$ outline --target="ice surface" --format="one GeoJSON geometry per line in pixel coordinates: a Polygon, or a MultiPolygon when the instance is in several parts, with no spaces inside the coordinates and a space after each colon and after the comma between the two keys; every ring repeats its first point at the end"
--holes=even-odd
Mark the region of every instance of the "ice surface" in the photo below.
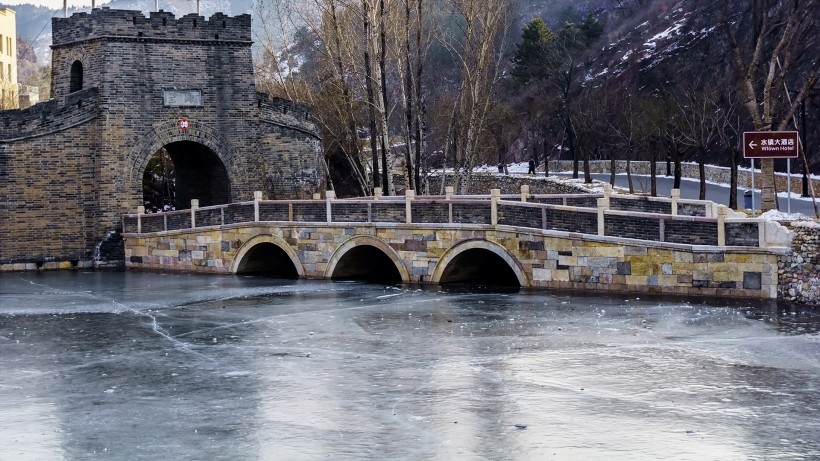
{"type": "Polygon", "coordinates": [[[303,281],[280,281],[259,277],[94,272],[0,275],[0,459],[27,460],[59,459],[154,460],[159,459],[262,460],[365,459],[613,459],[628,460],[651,459],[815,459],[820,456],[818,315],[810,311],[746,302],[727,304],[632,296],[600,297],[540,292],[496,292],[477,288],[413,287],[303,281]]]}

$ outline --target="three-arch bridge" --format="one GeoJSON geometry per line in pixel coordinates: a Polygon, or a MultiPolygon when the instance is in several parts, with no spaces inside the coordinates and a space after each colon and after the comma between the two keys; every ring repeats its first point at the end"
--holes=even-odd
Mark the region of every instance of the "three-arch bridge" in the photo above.
{"type": "Polygon", "coordinates": [[[594,194],[532,196],[524,189],[521,195],[501,196],[496,189],[490,196],[438,196],[414,197],[411,190],[406,197],[338,200],[329,191],[327,199],[265,201],[258,192],[253,201],[201,208],[194,202],[190,210],[166,213],[126,215],[123,222],[127,268],[218,273],[267,273],[273,276],[440,284],[462,282],[523,287],[738,297],[776,298],[778,256],[788,251],[788,232],[774,222],[736,217],[727,208],[703,201],[594,194]]]}

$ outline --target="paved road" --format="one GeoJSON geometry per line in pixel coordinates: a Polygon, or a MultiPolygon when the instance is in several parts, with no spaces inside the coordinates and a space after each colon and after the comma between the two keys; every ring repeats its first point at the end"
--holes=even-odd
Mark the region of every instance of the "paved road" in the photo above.
{"type": "MultiPolygon", "coordinates": [[[[706,199],[727,205],[729,201],[729,187],[725,185],[712,184],[706,183],[706,199]]],[[[802,213],[808,216],[814,216],[815,212],[811,199],[796,198],[800,191],[793,191],[794,196],[791,202],[791,213],[802,213]]],[[[699,194],[699,181],[684,178],[681,183],[681,198],[697,199],[699,194]]],[[[673,177],[657,175],[657,191],[659,196],[669,196],[673,183],[673,177]]],[[[636,192],[650,192],[650,176],[633,175],[633,185],[636,192]]],[[[617,174],[616,179],[616,186],[628,188],[627,174],[617,174]]],[[[609,174],[592,174],[593,179],[603,182],[609,183],[609,174]]],[[[779,197],[780,210],[784,212],[788,211],[788,200],[784,197],[779,197]]],[[[754,194],[755,207],[759,210],[760,196],[759,191],[754,194]]],[[[738,204],[743,207],[744,203],[743,190],[739,190],[738,204]]],[[[559,176],[571,176],[571,173],[558,173],[559,176]]]]}

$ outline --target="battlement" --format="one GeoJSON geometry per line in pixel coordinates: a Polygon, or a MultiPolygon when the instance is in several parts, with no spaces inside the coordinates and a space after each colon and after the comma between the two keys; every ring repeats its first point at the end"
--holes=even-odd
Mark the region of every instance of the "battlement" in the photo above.
{"type": "Polygon", "coordinates": [[[0,111],[0,143],[38,136],[61,130],[92,119],[98,114],[99,108],[98,90],[94,87],[73,93],[67,97],[64,105],[59,105],[58,101],[54,99],[36,104],[28,108],[0,111]]]}
{"type": "Polygon", "coordinates": [[[309,108],[285,99],[277,98],[271,98],[265,93],[257,92],[256,97],[257,97],[259,113],[261,120],[282,126],[294,128],[303,132],[308,133],[317,138],[321,136],[320,131],[313,117],[309,108]]]}
{"type": "Polygon", "coordinates": [[[251,42],[251,16],[247,14],[231,17],[218,12],[208,19],[193,13],[176,19],[172,13],[163,11],[153,12],[146,18],[140,11],[111,9],[104,7],[87,12],[76,13],[67,18],[52,18],[53,48],[74,43],[99,38],[109,38],[177,40],[181,41],[194,40],[251,42]]]}

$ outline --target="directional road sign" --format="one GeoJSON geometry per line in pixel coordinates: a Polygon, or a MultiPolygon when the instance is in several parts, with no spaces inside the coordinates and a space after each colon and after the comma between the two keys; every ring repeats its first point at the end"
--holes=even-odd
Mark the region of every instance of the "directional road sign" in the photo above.
{"type": "Polygon", "coordinates": [[[771,158],[797,158],[799,140],[797,131],[765,131],[761,132],[743,132],[744,158],[748,159],[771,158]]]}

